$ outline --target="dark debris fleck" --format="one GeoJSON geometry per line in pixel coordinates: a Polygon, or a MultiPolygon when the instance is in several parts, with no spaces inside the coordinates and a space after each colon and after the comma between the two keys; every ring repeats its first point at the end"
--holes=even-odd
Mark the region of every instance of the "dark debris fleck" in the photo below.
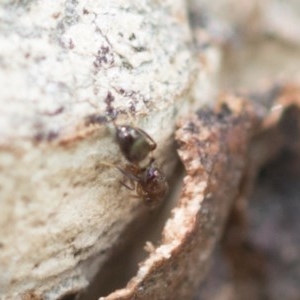
{"type": "Polygon", "coordinates": [[[87,116],[85,122],[86,120],[85,124],[87,125],[96,124],[103,124],[107,123],[107,117],[103,115],[97,114],[94,114],[87,116]]]}

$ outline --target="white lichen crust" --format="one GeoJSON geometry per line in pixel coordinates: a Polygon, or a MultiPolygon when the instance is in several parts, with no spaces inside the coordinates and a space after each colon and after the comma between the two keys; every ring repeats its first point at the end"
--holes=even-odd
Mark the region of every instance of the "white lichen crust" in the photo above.
{"type": "MultiPolygon", "coordinates": [[[[167,173],[171,171],[175,119],[178,114],[184,114],[193,101],[191,91],[196,78],[197,70],[201,69],[202,80],[197,79],[199,89],[209,86],[209,58],[202,66],[194,52],[186,11],[186,4],[184,0],[170,1],[81,1],[4,1],[0,6],[0,220],[0,299],[37,299],[41,296],[47,299],[55,299],[67,293],[75,293],[86,286],[109,254],[109,250],[117,241],[124,229],[144,208],[141,200],[132,198],[131,192],[119,185],[121,174],[116,169],[105,166],[103,162],[125,164],[124,160],[115,142],[111,125],[86,125],[86,118],[93,114],[104,114],[109,98],[119,115],[116,122],[134,124],[146,130],[159,145],[153,156],[167,173]]],[[[202,98],[210,99],[207,87],[202,98]]]]}

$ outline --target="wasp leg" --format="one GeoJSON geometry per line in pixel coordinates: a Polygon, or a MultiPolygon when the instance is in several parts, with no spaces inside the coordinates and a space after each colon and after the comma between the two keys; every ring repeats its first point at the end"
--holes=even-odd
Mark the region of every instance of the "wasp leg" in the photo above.
{"type": "Polygon", "coordinates": [[[118,166],[115,167],[127,178],[134,181],[139,182],[140,182],[140,178],[131,173],[130,170],[128,170],[121,168],[118,166]]]}
{"type": "Polygon", "coordinates": [[[125,181],[120,181],[121,184],[128,189],[132,191],[136,190],[135,189],[135,185],[133,180],[129,180],[129,184],[130,182],[129,186],[125,181]]]}
{"type": "Polygon", "coordinates": [[[102,161],[98,164],[106,167],[114,168],[112,167],[116,167],[117,166],[113,163],[110,163],[102,161]]]}
{"type": "Polygon", "coordinates": [[[143,197],[147,196],[148,194],[148,192],[144,190],[143,186],[142,185],[138,183],[136,187],[136,191],[138,196],[143,197]]]}

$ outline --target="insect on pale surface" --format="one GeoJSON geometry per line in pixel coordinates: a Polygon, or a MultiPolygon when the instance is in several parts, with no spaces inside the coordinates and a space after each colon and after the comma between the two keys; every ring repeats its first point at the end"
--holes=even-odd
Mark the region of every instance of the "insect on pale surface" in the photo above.
{"type": "MultiPolygon", "coordinates": [[[[124,168],[117,165],[107,163],[103,163],[103,165],[112,166],[116,167],[124,176],[124,178],[120,183],[129,190],[136,191],[137,195],[143,199],[145,204],[151,206],[157,204],[167,194],[168,186],[165,175],[160,168],[157,167],[154,163],[154,159],[152,156],[149,162],[145,166],[140,166],[140,163],[146,159],[151,152],[155,150],[157,145],[150,135],[140,128],[128,125],[118,125],[112,120],[113,123],[116,130],[116,141],[121,152],[128,162],[124,168]]],[[[88,119],[89,123],[99,123],[108,122],[106,118],[104,117],[93,115],[88,119]]]]}
{"type": "Polygon", "coordinates": [[[120,172],[124,175],[124,180],[120,183],[131,191],[135,190],[138,196],[142,197],[145,204],[151,206],[157,204],[165,196],[168,189],[168,186],[165,175],[158,167],[154,165],[154,160],[152,157],[146,166],[142,167],[138,164],[142,161],[156,148],[156,143],[145,131],[139,128],[127,125],[121,125],[119,126],[115,125],[116,129],[116,136],[117,142],[122,153],[129,162],[124,168],[117,166],[120,172]]]}

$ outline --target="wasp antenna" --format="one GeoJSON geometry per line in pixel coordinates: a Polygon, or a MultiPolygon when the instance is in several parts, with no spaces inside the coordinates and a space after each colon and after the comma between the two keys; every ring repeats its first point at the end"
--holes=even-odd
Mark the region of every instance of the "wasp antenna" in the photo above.
{"type": "Polygon", "coordinates": [[[130,120],[130,123],[134,125],[132,126],[136,126],[137,124],[136,125],[136,120],[133,118],[131,114],[127,112],[127,114],[130,120]]]}
{"type": "Polygon", "coordinates": [[[112,163],[105,162],[101,161],[99,164],[104,166],[113,168],[117,167],[117,165],[112,163]]]}

